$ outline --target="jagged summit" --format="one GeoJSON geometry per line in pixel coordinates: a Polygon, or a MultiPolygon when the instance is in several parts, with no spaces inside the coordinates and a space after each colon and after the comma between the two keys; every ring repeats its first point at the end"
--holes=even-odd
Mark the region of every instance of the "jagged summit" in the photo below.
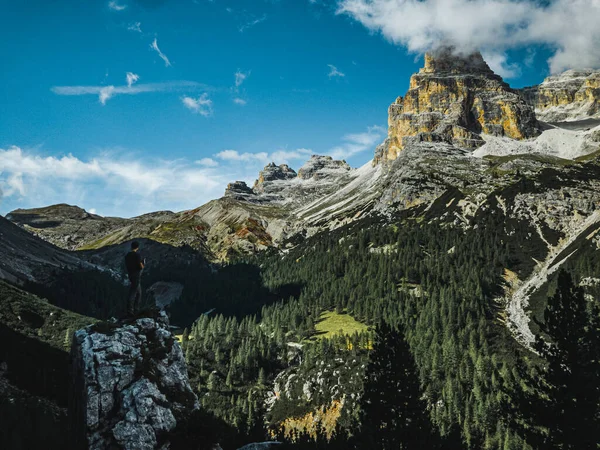
{"type": "Polygon", "coordinates": [[[330,156],[312,155],[309,161],[306,162],[298,172],[298,177],[303,180],[314,179],[323,179],[332,175],[334,176],[346,173],[352,169],[344,160],[335,160],[330,156]]]}
{"type": "Polygon", "coordinates": [[[447,47],[425,55],[425,66],[411,77],[409,89],[404,98],[400,96],[388,109],[388,138],[384,144],[378,148],[374,160],[375,165],[382,162],[395,160],[403,149],[412,142],[443,142],[467,149],[474,149],[484,144],[482,134],[522,139],[533,137],[539,134],[537,121],[531,106],[490,69],[479,52],[466,55],[457,54],[447,47]]]}
{"type": "Polygon", "coordinates": [[[267,182],[279,180],[286,180],[296,178],[297,173],[286,164],[277,165],[273,162],[270,162],[259,174],[259,176],[254,185],[252,190],[259,192],[263,192],[264,183],[267,182]]]}
{"type": "Polygon", "coordinates": [[[236,181],[228,184],[224,194],[224,198],[225,197],[240,199],[245,199],[248,195],[252,196],[256,193],[243,181],[236,181]]]}

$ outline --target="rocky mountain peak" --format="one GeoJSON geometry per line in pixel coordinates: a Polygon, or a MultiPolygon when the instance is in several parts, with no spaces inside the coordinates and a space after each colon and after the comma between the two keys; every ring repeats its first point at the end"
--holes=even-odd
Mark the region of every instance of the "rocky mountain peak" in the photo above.
{"type": "Polygon", "coordinates": [[[480,74],[501,80],[500,76],[495,74],[484,60],[480,52],[465,53],[461,53],[450,47],[442,47],[425,54],[424,63],[424,67],[420,69],[420,74],[480,74]]]}
{"type": "Polygon", "coordinates": [[[404,98],[400,97],[388,108],[388,139],[376,152],[374,164],[395,160],[403,149],[412,142],[443,142],[467,149],[474,149],[484,144],[481,134],[504,136],[515,139],[525,139],[539,135],[538,125],[533,108],[490,69],[479,52],[468,54],[460,54],[447,47],[426,54],[424,67],[411,77],[409,89],[404,98]]]}
{"type": "Polygon", "coordinates": [[[249,196],[254,196],[255,192],[243,181],[234,181],[236,182],[229,183],[225,191],[224,197],[239,199],[245,199],[249,196]]]}
{"type": "Polygon", "coordinates": [[[343,160],[335,160],[330,156],[312,155],[310,159],[306,162],[298,172],[298,177],[304,180],[313,179],[318,180],[330,177],[330,176],[343,174],[351,170],[351,167],[343,160]]]}
{"type": "Polygon", "coordinates": [[[266,182],[281,180],[285,180],[292,179],[297,177],[297,173],[291,168],[286,164],[277,165],[273,162],[270,162],[259,174],[259,176],[254,185],[253,189],[257,192],[262,192],[265,181],[266,182]]]}

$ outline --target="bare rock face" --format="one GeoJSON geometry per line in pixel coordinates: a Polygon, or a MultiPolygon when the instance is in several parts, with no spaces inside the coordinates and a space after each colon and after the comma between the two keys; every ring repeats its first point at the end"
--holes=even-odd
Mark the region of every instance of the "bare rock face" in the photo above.
{"type": "Polygon", "coordinates": [[[242,200],[247,198],[249,196],[254,196],[255,194],[253,190],[249,187],[248,187],[246,183],[242,181],[236,181],[228,184],[224,196],[225,197],[233,198],[242,200]]]}
{"type": "Polygon", "coordinates": [[[524,139],[538,135],[537,121],[532,108],[496,74],[489,67],[478,52],[470,55],[456,55],[448,47],[425,55],[425,65],[419,72],[411,77],[410,88],[405,97],[399,97],[388,109],[388,140],[376,153],[374,164],[384,161],[394,161],[406,145],[412,142],[429,142],[450,143],[462,148],[473,149],[483,145],[482,133],[498,136],[505,136],[515,139],[524,139]]]}
{"type": "Polygon", "coordinates": [[[166,316],[163,312],[157,319],[141,318],[126,324],[113,324],[93,325],[75,333],[71,352],[72,382],[69,409],[73,438],[73,448],[105,449],[110,448],[139,449],[169,448],[169,437],[173,435],[178,425],[182,425],[198,406],[197,399],[189,384],[186,366],[182,350],[169,331],[166,316]]]}
{"type": "Polygon", "coordinates": [[[338,176],[349,172],[352,168],[343,160],[335,160],[330,156],[325,156],[313,155],[302,167],[298,172],[298,177],[303,180],[310,180],[308,179],[320,180],[338,176]]]}
{"type": "Polygon", "coordinates": [[[257,192],[263,192],[265,183],[280,180],[287,180],[292,179],[297,177],[297,173],[286,164],[277,165],[273,162],[269,164],[260,172],[259,177],[256,181],[253,190],[257,192]]]}
{"type": "Polygon", "coordinates": [[[548,122],[558,122],[591,118],[600,118],[600,70],[589,70],[569,70],[561,74],[548,77],[539,85],[526,88],[520,91],[523,96],[535,109],[536,114],[539,119],[548,122]]]}

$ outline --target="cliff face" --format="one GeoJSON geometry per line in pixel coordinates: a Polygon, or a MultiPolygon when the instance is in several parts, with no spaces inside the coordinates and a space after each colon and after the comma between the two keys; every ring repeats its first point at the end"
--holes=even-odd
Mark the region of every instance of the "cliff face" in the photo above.
{"type": "Polygon", "coordinates": [[[528,102],[534,106],[537,117],[541,120],[548,122],[557,122],[573,120],[580,120],[592,117],[600,118],[600,70],[570,70],[560,74],[546,78],[540,85],[522,89],[521,93],[528,102]]]}
{"type": "Polygon", "coordinates": [[[404,98],[400,97],[388,108],[388,139],[384,145],[379,147],[373,164],[383,161],[391,161],[396,159],[405,146],[412,142],[447,142],[463,148],[473,149],[483,144],[482,133],[498,136],[505,136],[515,139],[525,139],[539,134],[536,118],[532,108],[497,75],[486,64],[480,53],[457,56],[449,49],[441,49],[434,53],[428,53],[425,58],[425,65],[419,72],[411,77],[409,90],[404,98]]]}
{"type": "Polygon", "coordinates": [[[69,410],[73,440],[73,448],[105,449],[110,448],[141,449],[169,448],[169,439],[197,408],[197,399],[189,384],[186,366],[182,350],[169,331],[166,316],[162,315],[156,319],[142,318],[127,324],[92,325],[75,333],[71,351],[72,383],[69,402],[69,410]]]}

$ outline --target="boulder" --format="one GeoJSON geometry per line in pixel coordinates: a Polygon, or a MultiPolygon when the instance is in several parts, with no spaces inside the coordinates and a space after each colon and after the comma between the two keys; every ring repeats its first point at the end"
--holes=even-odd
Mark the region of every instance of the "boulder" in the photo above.
{"type": "Polygon", "coordinates": [[[70,390],[69,411],[73,448],[105,449],[110,448],[139,449],[169,448],[170,439],[198,407],[197,398],[190,386],[184,356],[180,347],[168,329],[168,319],[163,311],[156,318],[147,317],[125,322],[100,323],[75,332],[71,352],[72,385],[70,390]]]}

